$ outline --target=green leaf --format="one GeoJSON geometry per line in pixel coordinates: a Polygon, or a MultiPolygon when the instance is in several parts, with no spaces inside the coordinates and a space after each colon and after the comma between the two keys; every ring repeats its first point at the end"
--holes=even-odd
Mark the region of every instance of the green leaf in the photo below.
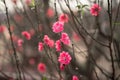
{"type": "Polygon", "coordinates": [[[81,8],[81,5],[79,5],[75,6],[79,9],[81,8]]]}
{"type": "Polygon", "coordinates": [[[35,2],[36,1],[32,0],[30,5],[32,9],[34,6],[35,8],[35,2]]]}
{"type": "Polygon", "coordinates": [[[45,77],[43,77],[42,80],[47,80],[47,78],[45,77]]]}
{"type": "Polygon", "coordinates": [[[82,8],[81,12],[81,16],[85,15],[84,14],[84,10],[82,8]]]}
{"type": "Polygon", "coordinates": [[[82,5],[82,9],[83,8],[87,6],[89,5],[82,5]]]}

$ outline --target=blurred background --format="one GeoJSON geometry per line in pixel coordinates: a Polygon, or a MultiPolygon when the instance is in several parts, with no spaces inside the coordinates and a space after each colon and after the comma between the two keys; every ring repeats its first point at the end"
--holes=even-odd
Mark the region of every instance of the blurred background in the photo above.
{"type": "MultiPolygon", "coordinates": [[[[112,73],[112,69],[111,65],[112,63],[109,48],[105,46],[109,44],[109,39],[111,35],[110,25],[110,21],[108,11],[108,0],[52,0],[5,0],[6,6],[5,5],[4,0],[0,0],[0,80],[72,80],[72,76],[75,75],[81,80],[111,80],[112,73]],[[63,13],[67,14],[69,19],[68,23],[65,23],[64,28],[64,32],[68,33],[71,41],[71,44],[67,46],[62,44],[62,49],[69,52],[72,58],[71,63],[67,66],[66,66],[64,71],[59,70],[59,66],[58,57],[60,53],[55,50],[55,48],[50,48],[46,46],[44,50],[41,52],[38,51],[38,43],[43,41],[44,35],[48,35],[51,39],[55,41],[60,38],[60,34],[57,34],[52,31],[52,26],[54,22],[58,21],[59,16],[63,13]],[[96,3],[100,5],[101,11],[97,17],[91,15],[90,10],[91,6],[96,3]],[[46,67],[46,71],[43,73],[38,70],[38,63],[44,63],[46,67]],[[27,40],[22,34],[23,30],[29,32],[31,36],[31,40],[27,40]],[[22,46],[17,45],[21,39],[22,41],[22,46]],[[17,55],[16,59],[14,51],[17,55]],[[21,75],[21,79],[17,78],[21,75]],[[10,41],[12,36],[12,42],[10,41]],[[9,31],[11,31],[11,36],[9,31]],[[8,19],[7,17],[8,14],[8,19]],[[9,20],[9,25],[8,23],[9,20]],[[13,41],[13,46],[12,44],[13,41]]],[[[112,6],[111,10],[112,16],[113,35],[112,50],[115,72],[115,80],[119,80],[120,74],[120,14],[120,0],[112,0],[112,6]]]]}

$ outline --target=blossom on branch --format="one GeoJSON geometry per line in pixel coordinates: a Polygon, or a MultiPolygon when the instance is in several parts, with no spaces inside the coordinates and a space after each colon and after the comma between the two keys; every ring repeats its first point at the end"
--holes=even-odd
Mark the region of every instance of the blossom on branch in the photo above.
{"type": "Polygon", "coordinates": [[[27,40],[30,40],[31,38],[31,36],[29,32],[25,31],[23,31],[22,34],[27,40]]]}
{"type": "Polygon", "coordinates": [[[77,76],[75,75],[73,75],[72,80],[79,80],[77,76]]]}
{"type": "Polygon", "coordinates": [[[53,9],[49,8],[48,9],[46,15],[46,16],[50,18],[54,16],[54,12],[53,9]]]}
{"type": "Polygon", "coordinates": [[[20,38],[17,42],[17,44],[20,48],[22,46],[23,42],[22,38],[21,40],[20,38]]]}
{"type": "Polygon", "coordinates": [[[61,35],[61,40],[60,38],[61,42],[62,42],[66,45],[69,45],[70,43],[70,39],[67,33],[63,32],[61,35]]]}
{"type": "Polygon", "coordinates": [[[99,12],[101,11],[101,7],[97,4],[93,4],[93,5],[90,10],[90,13],[94,16],[98,16],[99,12]]]}
{"type": "Polygon", "coordinates": [[[51,49],[52,48],[54,47],[54,40],[49,40],[48,45],[51,49]]]}
{"type": "Polygon", "coordinates": [[[64,23],[59,21],[58,21],[54,23],[52,27],[54,33],[58,33],[63,31],[64,29],[64,23]]]}
{"type": "Polygon", "coordinates": [[[46,65],[43,63],[39,63],[38,66],[38,71],[42,73],[45,73],[46,71],[46,65]]]}
{"type": "Polygon", "coordinates": [[[55,47],[54,46],[54,41],[47,36],[49,35],[44,35],[44,39],[43,39],[45,44],[49,46],[51,48],[55,47]]]}
{"type": "Polygon", "coordinates": [[[59,40],[58,39],[55,43],[56,52],[57,51],[61,51],[61,41],[59,40]]]}
{"type": "Polygon", "coordinates": [[[63,64],[68,65],[70,62],[72,58],[71,57],[68,52],[62,51],[60,54],[59,58],[58,56],[58,62],[59,60],[60,64],[63,64]]]}
{"type": "Polygon", "coordinates": [[[40,51],[42,51],[44,47],[43,48],[43,44],[44,43],[40,42],[38,44],[38,51],[42,52],[40,51]]]}
{"type": "Polygon", "coordinates": [[[59,21],[64,22],[66,22],[67,23],[69,19],[67,14],[61,14],[59,17],[59,21]]]}
{"type": "Polygon", "coordinates": [[[60,70],[64,70],[65,68],[65,64],[60,64],[60,70]]]}

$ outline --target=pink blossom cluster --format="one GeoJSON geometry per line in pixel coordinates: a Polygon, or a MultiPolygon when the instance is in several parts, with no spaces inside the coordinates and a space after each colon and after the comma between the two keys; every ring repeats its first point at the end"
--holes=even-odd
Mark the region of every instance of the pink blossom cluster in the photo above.
{"type": "MultiPolygon", "coordinates": [[[[59,58],[58,56],[58,61],[60,64],[60,70],[64,70],[65,68],[65,66],[69,65],[72,59],[72,58],[69,53],[61,50],[62,46],[62,42],[64,45],[69,45],[70,43],[70,39],[67,33],[63,32],[64,28],[64,24],[68,22],[69,19],[68,18],[67,14],[62,14],[59,16],[59,20],[54,23],[52,27],[53,32],[56,33],[61,33],[60,36],[60,38],[59,39],[55,41],[55,44],[54,41],[55,40],[49,39],[51,38],[47,35],[44,35],[43,39],[43,43],[42,41],[38,43],[38,51],[40,52],[44,50],[44,46],[46,45],[50,47],[50,48],[54,48],[54,44],[55,45],[56,51],[59,51],[60,53],[59,58]]],[[[24,39],[30,40],[32,36],[32,34],[33,36],[35,32],[33,31],[35,30],[32,30],[28,31],[24,31],[20,34],[26,38],[24,39]]],[[[38,69],[38,71],[42,72],[42,73],[46,71],[46,65],[43,63],[39,63],[37,67],[38,69]]],[[[19,47],[22,46],[24,41],[22,39],[18,39],[17,42],[17,43],[19,47]]]]}
{"type": "Polygon", "coordinates": [[[40,51],[40,52],[44,49],[44,45],[42,44],[45,44],[51,48],[55,47],[54,46],[54,40],[51,39],[47,36],[49,35],[44,35],[43,42],[44,40],[44,43],[40,42],[38,44],[38,51],[40,51]]]}
{"type": "Polygon", "coordinates": [[[64,29],[64,23],[67,23],[69,19],[67,14],[61,14],[59,17],[58,21],[53,24],[52,29],[54,33],[58,33],[63,32],[61,34],[61,38],[55,42],[55,45],[56,51],[61,51],[61,42],[66,45],[69,45],[70,43],[70,39],[67,33],[61,31],[65,30],[64,29]]]}
{"type": "MultiPolygon", "coordinates": [[[[62,51],[62,43],[65,45],[69,45],[70,43],[70,39],[67,33],[62,31],[64,30],[64,24],[68,22],[69,18],[68,20],[68,15],[66,14],[62,14],[59,16],[59,20],[53,24],[52,29],[54,33],[61,33],[60,36],[60,38],[54,42],[54,40],[50,39],[51,38],[47,35],[44,35],[43,39],[43,43],[42,41],[38,42],[38,51],[41,52],[44,50],[44,46],[46,45],[50,47],[50,48],[54,48],[54,44],[55,45],[56,51],[60,52],[60,54],[58,58],[58,62],[60,63],[60,70],[64,70],[67,65],[69,65],[72,59],[71,55],[67,52],[66,51],[62,51]]],[[[26,40],[30,40],[35,33],[36,32],[32,29],[28,31],[25,31],[21,32],[21,34],[26,40]]],[[[45,73],[46,71],[46,65],[44,63],[40,62],[37,67],[37,70],[42,73],[45,73]]],[[[17,42],[17,46],[20,47],[22,47],[24,42],[25,41],[21,38],[16,37],[18,36],[13,36],[13,40],[17,42]]],[[[29,64],[33,65],[35,64],[35,60],[34,59],[30,59],[29,62],[29,64]]],[[[5,26],[0,26],[0,32],[3,32],[5,30],[5,26]]],[[[74,75],[72,78],[72,80],[79,80],[77,76],[74,75]]],[[[21,19],[21,17],[17,16],[16,15],[16,20],[20,21],[21,19]]],[[[31,0],[26,0],[26,4],[30,4],[31,0]]],[[[51,15],[49,14],[48,13],[49,17],[54,15],[52,15],[52,13],[51,11],[51,15]]],[[[49,12],[50,14],[50,11],[49,12]]]]}
{"type": "MultiPolygon", "coordinates": [[[[66,45],[69,45],[70,43],[70,39],[67,33],[63,32],[64,28],[64,23],[67,23],[69,19],[68,20],[68,15],[66,14],[62,14],[59,16],[59,20],[53,24],[52,29],[54,33],[60,33],[61,31],[60,39],[55,42],[55,45],[56,51],[61,51],[61,45],[62,43],[66,45]]],[[[60,64],[60,70],[64,70],[65,66],[69,64],[72,58],[71,57],[69,53],[64,51],[62,51],[59,56],[58,59],[58,60],[60,64]]],[[[48,38],[47,37],[45,41],[48,42],[48,38]]]]}
{"type": "Polygon", "coordinates": [[[68,18],[67,14],[62,14],[59,16],[59,20],[53,24],[52,29],[54,33],[58,33],[63,31],[64,29],[64,23],[66,22],[67,23],[69,19],[68,18]]]}
{"type": "Polygon", "coordinates": [[[60,39],[55,42],[55,45],[56,51],[61,51],[61,42],[66,45],[69,45],[70,43],[70,39],[67,33],[63,32],[62,34],[61,32],[61,36],[60,39]]]}

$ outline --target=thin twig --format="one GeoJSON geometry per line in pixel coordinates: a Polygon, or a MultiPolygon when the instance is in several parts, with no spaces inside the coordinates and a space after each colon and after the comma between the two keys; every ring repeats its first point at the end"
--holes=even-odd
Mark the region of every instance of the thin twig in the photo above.
{"type": "Polygon", "coordinates": [[[95,69],[92,71],[94,71],[96,76],[97,80],[100,80],[100,78],[99,78],[97,73],[95,69]]]}
{"type": "MultiPolygon", "coordinates": [[[[109,46],[105,44],[101,42],[100,42],[94,38],[94,37],[90,35],[80,22],[78,20],[74,14],[73,13],[73,12],[68,4],[66,2],[66,5],[69,9],[71,13],[71,14],[74,18],[73,17],[73,21],[75,17],[75,19],[79,24],[88,36],[92,39],[99,44],[103,46],[107,47],[109,46]]],[[[76,27],[78,31],[80,29],[76,27]]],[[[76,23],[75,20],[74,23],[76,23]]],[[[80,31],[79,32],[80,34],[80,31]]]]}
{"type": "Polygon", "coordinates": [[[58,20],[58,14],[56,4],[56,0],[54,0],[54,2],[55,14],[56,20],[58,20]]]}
{"type": "Polygon", "coordinates": [[[19,65],[19,62],[18,57],[16,53],[16,49],[15,49],[13,41],[12,34],[10,27],[10,23],[9,19],[8,10],[5,0],[3,0],[6,10],[7,21],[8,25],[8,29],[10,37],[11,43],[13,50],[15,60],[17,69],[18,71],[18,76],[19,76],[18,80],[22,80],[21,73],[19,65]]]}
{"type": "Polygon", "coordinates": [[[111,1],[110,3],[110,0],[107,0],[108,4],[108,14],[109,18],[110,28],[111,33],[109,41],[109,48],[108,46],[110,53],[111,60],[112,68],[112,78],[110,79],[115,80],[115,69],[114,62],[113,53],[112,46],[113,38],[113,34],[112,21],[112,0],[111,1]]]}

